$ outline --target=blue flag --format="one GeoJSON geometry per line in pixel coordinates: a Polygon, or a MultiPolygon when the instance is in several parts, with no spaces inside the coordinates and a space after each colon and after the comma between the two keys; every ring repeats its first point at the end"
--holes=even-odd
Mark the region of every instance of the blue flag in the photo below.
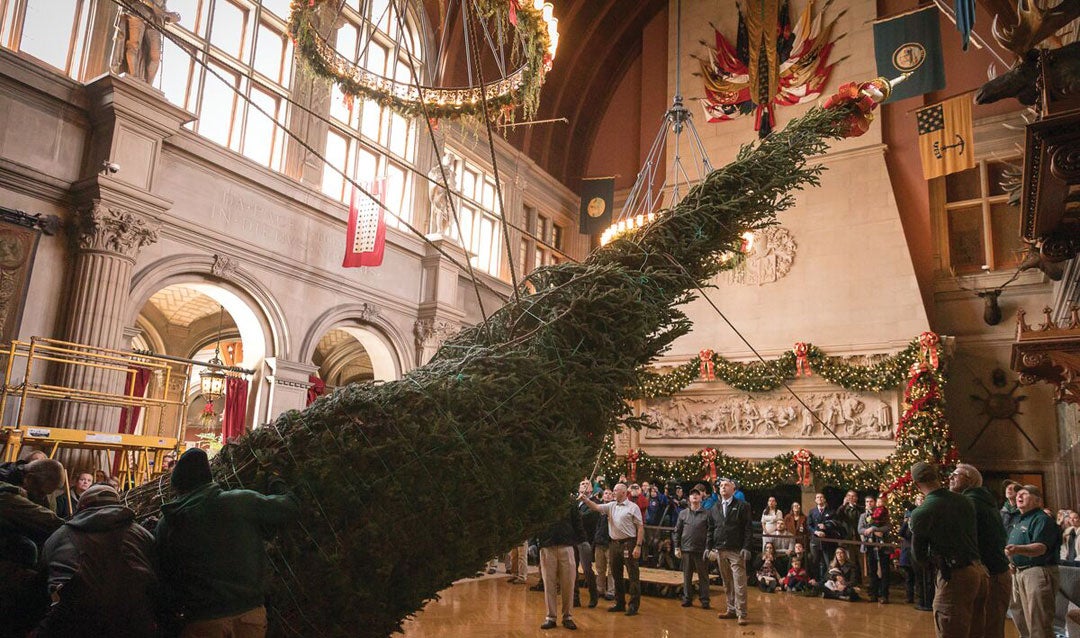
{"type": "Polygon", "coordinates": [[[932,6],[874,23],[875,53],[878,75],[892,80],[904,73],[911,73],[910,77],[894,89],[888,101],[892,102],[943,89],[945,85],[945,77],[942,53],[938,10],[932,6]]]}

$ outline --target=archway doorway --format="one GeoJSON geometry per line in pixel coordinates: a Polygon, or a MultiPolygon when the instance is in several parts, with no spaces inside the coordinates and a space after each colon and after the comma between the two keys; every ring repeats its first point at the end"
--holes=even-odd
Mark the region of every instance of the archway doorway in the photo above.
{"type": "Polygon", "coordinates": [[[397,378],[398,370],[394,354],[379,335],[364,327],[352,325],[339,325],[327,331],[320,339],[312,355],[312,363],[318,367],[317,375],[330,389],[356,382],[376,381],[387,381],[397,378]]]}
{"type": "MultiPolygon", "coordinates": [[[[259,370],[266,355],[266,333],[259,314],[235,293],[219,285],[202,282],[169,284],[151,295],[141,310],[136,321],[138,331],[131,341],[134,347],[142,347],[155,353],[199,361],[208,362],[216,356],[227,366],[259,370]]],[[[259,384],[252,382],[230,401],[225,394],[208,401],[201,391],[199,373],[206,369],[195,365],[185,382],[178,374],[170,393],[183,392],[187,408],[184,437],[185,443],[207,445],[222,434],[227,408],[231,410],[233,427],[250,428],[256,408],[259,384]]],[[[137,433],[156,434],[142,429],[141,423],[135,425],[137,433]]]]}

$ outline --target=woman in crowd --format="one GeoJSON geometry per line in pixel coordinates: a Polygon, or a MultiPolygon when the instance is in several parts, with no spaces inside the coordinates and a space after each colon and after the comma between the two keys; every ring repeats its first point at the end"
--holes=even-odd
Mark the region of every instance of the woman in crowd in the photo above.
{"type": "Polygon", "coordinates": [[[830,572],[833,570],[839,570],[849,584],[854,583],[857,575],[857,564],[851,561],[847,551],[844,547],[837,547],[833,560],[830,565],[830,572]]]}
{"type": "Polygon", "coordinates": [[[1076,561],[1080,560],[1080,513],[1074,511],[1070,511],[1061,526],[1063,530],[1062,541],[1060,551],[1060,559],[1064,561],[1076,561]]]}
{"type": "MultiPolygon", "coordinates": [[[[851,602],[857,602],[861,600],[854,588],[850,579],[845,576],[842,570],[834,567],[830,569],[827,580],[824,585],[823,597],[829,599],[836,599],[851,602]]],[[[844,550],[838,548],[837,553],[844,550]]]]}
{"type": "Polygon", "coordinates": [[[782,522],[784,518],[784,514],[779,510],[776,497],[769,496],[767,504],[761,516],[763,550],[766,544],[774,540],[771,536],[776,535],[778,523],[782,522]]]}
{"type": "Polygon", "coordinates": [[[911,541],[912,535],[909,526],[912,509],[905,509],[903,522],[900,529],[900,544],[899,565],[903,571],[904,575],[906,594],[906,602],[910,604],[915,602],[916,581],[915,566],[914,560],[912,554],[912,545],[911,541]]]}
{"type": "Polygon", "coordinates": [[[784,518],[784,522],[786,530],[793,535],[796,543],[801,543],[804,548],[808,545],[809,538],[806,517],[803,513],[800,502],[793,502],[790,511],[784,518]]]}

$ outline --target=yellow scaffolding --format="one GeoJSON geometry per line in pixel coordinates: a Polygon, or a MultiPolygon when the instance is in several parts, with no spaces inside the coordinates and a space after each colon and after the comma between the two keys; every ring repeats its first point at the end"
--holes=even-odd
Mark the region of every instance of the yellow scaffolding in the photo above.
{"type": "Polygon", "coordinates": [[[0,441],[3,445],[3,461],[12,461],[18,458],[22,446],[30,443],[43,447],[51,459],[62,448],[112,451],[120,457],[116,479],[124,486],[141,484],[162,471],[165,455],[177,450],[183,437],[191,362],[145,354],[107,349],[33,336],[29,341],[12,341],[0,356],[4,361],[4,376],[0,399],[0,441]],[[122,434],[114,432],[52,427],[49,421],[60,404],[78,404],[117,408],[128,411],[129,420],[139,409],[144,432],[155,431],[155,435],[122,434]],[[86,377],[88,370],[96,370],[105,387],[119,387],[124,378],[122,393],[83,387],[70,380],[81,376],[86,377]],[[135,396],[136,369],[146,369],[156,379],[143,397],[135,396]]]}

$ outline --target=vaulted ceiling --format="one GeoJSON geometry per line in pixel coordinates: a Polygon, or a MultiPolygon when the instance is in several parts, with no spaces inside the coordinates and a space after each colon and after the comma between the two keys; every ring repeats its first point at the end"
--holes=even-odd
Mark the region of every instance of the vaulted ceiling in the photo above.
{"type": "MultiPolygon", "coordinates": [[[[648,23],[668,6],[667,0],[552,0],[560,34],[558,54],[542,90],[540,105],[534,119],[566,118],[570,123],[514,127],[507,136],[508,140],[561,182],[573,187],[584,173],[600,122],[611,103],[611,98],[627,71],[641,54],[643,30],[648,23]]],[[[432,24],[438,25],[441,10],[454,11],[454,3],[437,0],[424,0],[432,24]]],[[[462,76],[465,57],[450,46],[446,57],[458,68],[445,68],[444,78],[462,76]]]]}

